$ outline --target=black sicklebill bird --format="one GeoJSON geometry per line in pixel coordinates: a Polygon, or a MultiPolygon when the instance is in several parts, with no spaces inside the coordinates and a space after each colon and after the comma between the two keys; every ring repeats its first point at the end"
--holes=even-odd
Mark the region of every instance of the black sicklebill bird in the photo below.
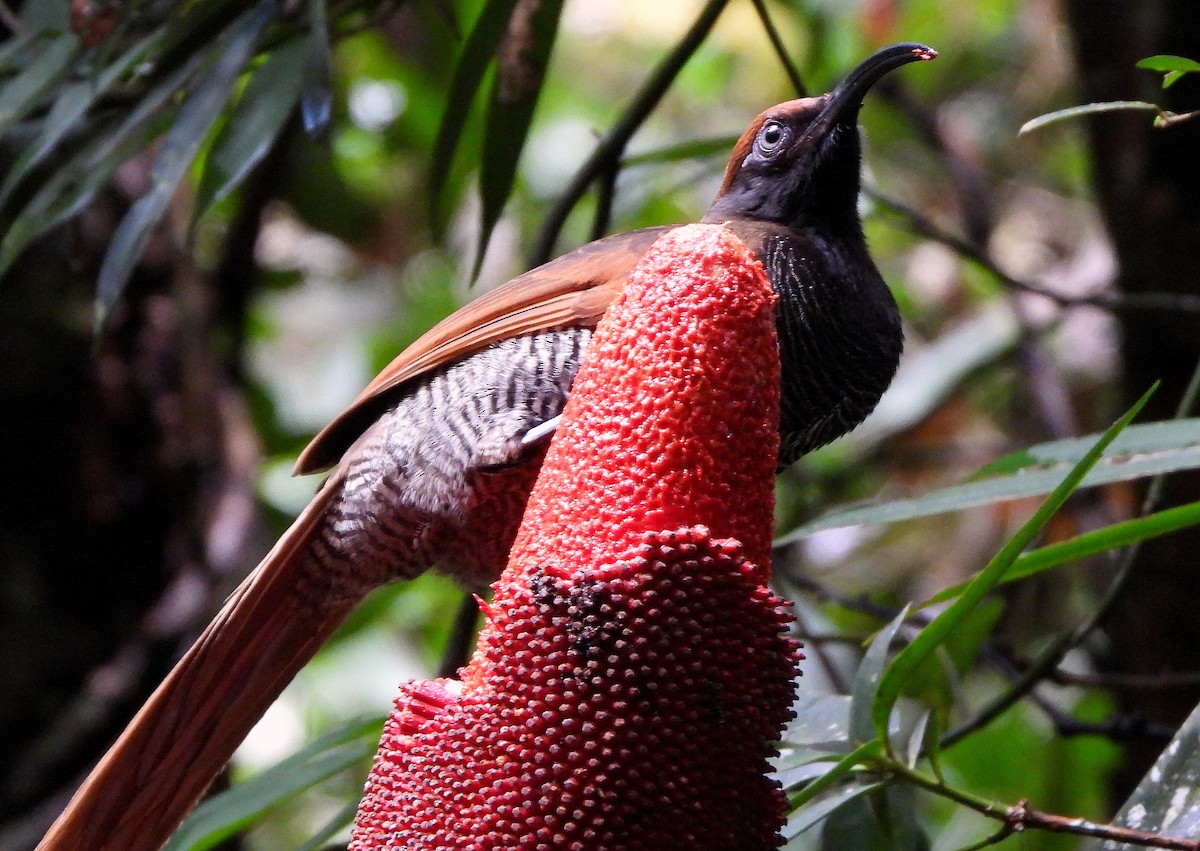
{"type": "MultiPolygon", "coordinates": [[[[658,227],[603,238],[518,277],[446,318],[397,357],[299,456],[297,473],[333,469],[307,509],[238,589],[92,772],[40,845],[42,851],[149,851],[160,848],[270,704],[365,594],[386,582],[413,577],[434,565],[470,587],[480,587],[500,574],[544,452],[543,434],[562,408],[594,327],[645,250],[669,228],[658,227]]],[[[906,43],[883,48],[864,61],[828,94],[781,103],[758,116],[735,144],[721,187],[703,221],[726,224],[759,257],[776,292],[782,376],[780,467],[853,428],[872,410],[894,375],[902,343],[897,307],[867,251],[857,207],[861,157],[857,118],[864,96],[880,78],[902,65],[938,55],[924,44],[906,43]]]]}

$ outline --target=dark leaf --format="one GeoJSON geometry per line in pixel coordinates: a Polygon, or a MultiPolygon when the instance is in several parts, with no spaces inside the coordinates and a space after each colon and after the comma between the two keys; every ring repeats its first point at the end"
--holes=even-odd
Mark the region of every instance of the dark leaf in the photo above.
{"type": "Polygon", "coordinates": [[[480,234],[475,256],[472,277],[478,273],[491,234],[501,215],[511,193],[520,156],[523,149],[555,38],[562,9],[562,0],[521,0],[514,11],[501,49],[487,113],[481,162],[480,187],[482,205],[480,234]]]}
{"type": "Polygon", "coordinates": [[[143,148],[145,143],[160,133],[167,120],[158,112],[191,79],[210,57],[210,51],[197,51],[192,57],[146,93],[132,110],[111,128],[99,128],[95,139],[56,170],[46,183],[20,211],[0,241],[0,274],[4,273],[31,241],[79,212],[122,163],[143,148]]]}
{"type": "Polygon", "coordinates": [[[0,206],[6,203],[12,192],[29,171],[41,163],[70,132],[76,128],[83,117],[101,95],[123,79],[126,75],[158,42],[157,36],[150,36],[137,44],[105,69],[98,77],[69,84],[62,91],[43,123],[42,131],[35,143],[24,152],[6,176],[0,192],[0,206]]]}
{"type": "Polygon", "coordinates": [[[312,47],[310,38],[297,38],[277,48],[254,73],[225,124],[218,134],[206,159],[197,199],[196,218],[229,194],[264,157],[295,107],[306,78],[306,67],[312,47]]]}
{"type": "Polygon", "coordinates": [[[274,0],[264,0],[253,10],[245,13],[233,23],[211,49],[217,57],[212,67],[181,107],[157,155],[151,170],[152,188],[128,212],[115,233],[99,273],[96,306],[96,329],[100,329],[118,298],[154,228],[161,218],[180,181],[196,155],[208,132],[231,96],[235,82],[253,56],[257,37],[276,11],[274,0]]]}
{"type": "Polygon", "coordinates": [[[24,118],[29,111],[38,104],[39,100],[50,86],[67,73],[76,54],[78,46],[76,38],[69,34],[53,38],[19,74],[0,88],[0,134],[6,133],[14,123],[24,118]]]}
{"type": "MultiPolygon", "coordinates": [[[[1116,825],[1176,838],[1194,838],[1200,834],[1200,707],[1196,707],[1113,820],[1116,825]]],[[[1085,851],[1134,851],[1138,846],[1108,841],[1089,840],[1085,851]]]]}
{"type": "Polygon", "coordinates": [[[316,138],[328,128],[332,113],[332,68],[331,47],[329,41],[329,29],[324,0],[310,0],[309,5],[312,35],[304,68],[303,90],[300,101],[302,122],[306,132],[316,138]]]}
{"type": "Polygon", "coordinates": [[[442,223],[439,212],[447,178],[469,113],[500,40],[503,36],[517,0],[488,0],[476,21],[464,46],[451,83],[444,113],[432,151],[429,185],[431,221],[436,232],[440,230],[442,223]]]}

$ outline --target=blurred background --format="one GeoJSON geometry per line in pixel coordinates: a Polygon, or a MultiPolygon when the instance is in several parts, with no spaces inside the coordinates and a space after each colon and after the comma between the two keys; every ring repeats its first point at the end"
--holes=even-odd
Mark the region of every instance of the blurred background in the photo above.
{"type": "MultiPolygon", "coordinates": [[[[506,150],[487,129],[490,83],[511,55],[466,87],[464,67],[493,60],[470,47],[494,2],[289,2],[273,5],[236,83],[205,119],[187,125],[189,94],[203,92],[217,38],[247,4],[97,0],[5,2],[0,97],[4,281],[0,287],[0,442],[6,448],[0,515],[0,849],[30,849],[81,777],[231,590],[306,503],[320,477],[291,478],[295,454],[403,347],[451,310],[540,260],[608,232],[698,219],[714,196],[732,142],[760,110],[802,92],[822,93],[872,50],[894,41],[925,41],[941,58],[895,72],[866,99],[863,219],[872,253],[903,309],[907,349],[895,385],[863,428],[782,474],[777,491],[779,536],[848,503],[909,499],[955,483],[1019,448],[1101,431],[1154,381],[1164,382],[1141,419],[1171,419],[1200,353],[1200,121],[1159,127],[1145,107],[1078,117],[1017,135],[1024,122],[1056,109],[1098,101],[1148,101],[1180,114],[1200,107],[1200,77],[1192,73],[1164,91],[1161,74],[1134,65],[1158,53],[1200,59],[1200,6],[1191,0],[810,0],[515,3],[558,27],[527,134],[518,118],[506,150]],[[128,59],[99,93],[94,85],[69,125],[63,92],[128,59]],[[598,169],[589,160],[601,140],[626,139],[598,169]],[[563,194],[589,168],[577,199],[563,194]],[[122,51],[158,33],[143,54],[122,51]]],[[[943,754],[943,771],[981,796],[1107,820],[1200,697],[1200,621],[1194,613],[1200,539],[1194,529],[1145,543],[1119,595],[1036,691],[943,754]]],[[[867,639],[907,601],[923,599],[979,570],[1038,504],[1026,497],[899,522],[834,527],[779,547],[776,571],[811,641],[803,688],[845,691],[867,639]]],[[[250,735],[230,773],[235,780],[262,771],[351,717],[385,715],[400,681],[437,671],[463,593],[433,575],[374,594],[250,735]]],[[[951,722],[963,720],[1058,636],[1094,614],[1116,567],[1097,556],[1010,587],[977,611],[950,651],[950,674],[912,688],[951,722]]],[[[354,764],[270,810],[228,848],[281,849],[337,838],[364,778],[376,732],[354,764]]],[[[1142,481],[1079,492],[1044,534],[1047,543],[1110,524],[1138,511],[1142,481]]],[[[964,848],[998,826],[935,798],[916,799],[919,837],[871,846],[964,848]]],[[[1029,832],[1002,847],[1080,848],[1076,838],[1029,832]]],[[[1161,505],[1200,500],[1195,477],[1170,477],[1161,505]]],[[[832,822],[817,847],[852,847],[832,822]]]]}

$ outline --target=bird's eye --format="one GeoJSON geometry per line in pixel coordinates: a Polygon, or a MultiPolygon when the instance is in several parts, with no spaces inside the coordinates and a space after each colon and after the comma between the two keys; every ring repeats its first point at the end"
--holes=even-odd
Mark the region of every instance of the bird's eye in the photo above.
{"type": "Polygon", "coordinates": [[[776,121],[767,121],[763,126],[758,135],[756,145],[759,154],[767,156],[773,155],[785,147],[789,134],[786,126],[776,121]]]}

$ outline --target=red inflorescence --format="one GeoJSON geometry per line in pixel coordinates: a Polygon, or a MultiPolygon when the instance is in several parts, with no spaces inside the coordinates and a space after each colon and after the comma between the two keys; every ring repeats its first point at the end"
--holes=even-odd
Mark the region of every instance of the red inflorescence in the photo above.
{"type": "Polygon", "coordinates": [[[351,849],[371,849],[761,849],[777,847],[785,801],[766,773],[774,741],[789,716],[798,650],[787,634],[787,606],[765,587],[778,419],[778,366],[772,296],[759,266],[731,233],[713,225],[678,229],[656,243],[597,332],[534,493],[508,567],[497,584],[476,652],[461,680],[406,684],[383,737],[359,812],[351,849]]]}

